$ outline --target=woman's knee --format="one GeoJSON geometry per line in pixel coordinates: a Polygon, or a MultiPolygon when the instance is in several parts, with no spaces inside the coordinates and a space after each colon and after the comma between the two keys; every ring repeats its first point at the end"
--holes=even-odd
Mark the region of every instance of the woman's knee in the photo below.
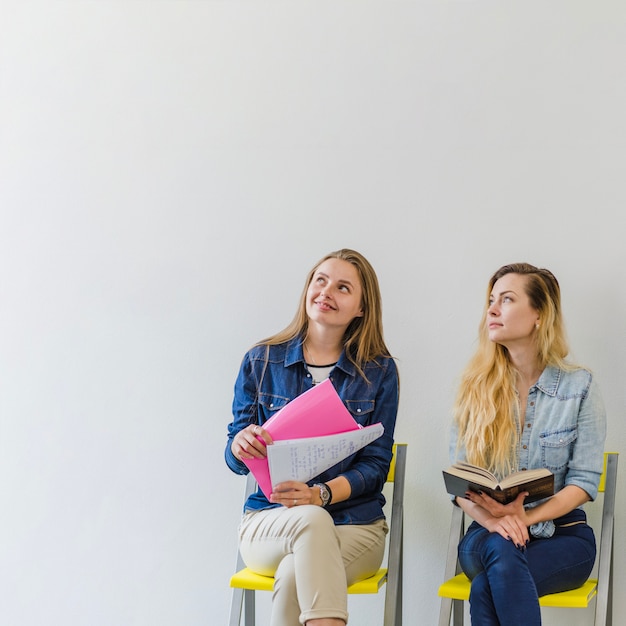
{"type": "Polygon", "coordinates": [[[334,521],[327,511],[319,507],[311,505],[299,507],[299,516],[295,527],[296,534],[310,534],[332,536],[336,536],[334,521]]]}
{"type": "Polygon", "coordinates": [[[483,558],[485,566],[498,566],[505,569],[522,565],[527,568],[527,560],[525,555],[525,551],[515,546],[510,539],[505,539],[497,533],[491,533],[486,539],[483,545],[483,558]]]}
{"type": "Polygon", "coordinates": [[[521,566],[527,568],[527,562],[524,552],[516,547],[510,540],[505,539],[497,533],[484,533],[461,545],[459,549],[459,561],[464,571],[471,580],[477,577],[482,571],[489,570],[493,572],[500,571],[502,575],[506,575],[509,571],[514,570],[521,566]]]}

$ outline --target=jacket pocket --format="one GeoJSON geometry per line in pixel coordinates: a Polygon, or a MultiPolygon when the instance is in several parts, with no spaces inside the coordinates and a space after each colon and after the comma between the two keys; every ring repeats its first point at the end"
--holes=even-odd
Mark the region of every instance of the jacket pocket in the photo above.
{"type": "Polygon", "coordinates": [[[290,399],[279,395],[265,393],[261,392],[258,398],[258,403],[262,416],[261,423],[262,423],[274,415],[277,411],[281,409],[289,403],[290,399]]]}
{"type": "Polygon", "coordinates": [[[345,403],[349,411],[357,422],[362,425],[369,425],[372,418],[375,406],[375,400],[345,400],[345,403]]]}
{"type": "Polygon", "coordinates": [[[569,460],[572,447],[577,438],[577,427],[572,428],[541,433],[540,438],[542,461],[542,465],[552,471],[558,471],[566,466],[569,460]]]}

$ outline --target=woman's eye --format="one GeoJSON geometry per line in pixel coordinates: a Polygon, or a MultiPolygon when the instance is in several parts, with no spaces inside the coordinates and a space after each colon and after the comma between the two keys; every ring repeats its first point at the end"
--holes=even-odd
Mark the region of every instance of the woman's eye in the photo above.
{"type": "Polygon", "coordinates": [[[346,285],[342,285],[338,288],[341,290],[345,292],[349,293],[349,287],[346,285]]]}

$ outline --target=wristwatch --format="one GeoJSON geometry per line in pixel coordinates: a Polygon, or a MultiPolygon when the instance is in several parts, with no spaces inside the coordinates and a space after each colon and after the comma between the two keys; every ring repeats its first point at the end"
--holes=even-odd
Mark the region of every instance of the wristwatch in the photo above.
{"type": "Polygon", "coordinates": [[[332,499],[332,492],[326,483],[318,483],[312,486],[318,487],[320,492],[320,498],[322,502],[322,507],[325,508],[331,503],[332,499]]]}

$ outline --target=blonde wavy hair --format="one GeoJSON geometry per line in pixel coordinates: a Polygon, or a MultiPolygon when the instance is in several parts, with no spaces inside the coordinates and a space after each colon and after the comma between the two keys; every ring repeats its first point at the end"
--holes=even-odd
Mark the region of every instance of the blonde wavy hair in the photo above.
{"type": "Polygon", "coordinates": [[[478,347],[463,373],[454,408],[454,417],[459,430],[458,445],[464,444],[468,461],[500,474],[506,474],[517,468],[517,451],[520,437],[517,425],[518,405],[516,391],[517,373],[510,359],[507,348],[490,340],[488,336],[487,321],[490,297],[494,284],[502,277],[513,272],[526,278],[524,288],[532,306],[539,315],[540,325],[535,331],[538,361],[541,368],[553,366],[568,370],[577,368],[565,361],[569,350],[561,309],[560,287],[556,278],[549,270],[536,267],[527,263],[514,263],[502,267],[490,278],[485,306],[479,326],[478,347]]]}
{"type": "Polygon", "coordinates": [[[363,255],[354,250],[344,248],[327,254],[314,265],[307,275],[297,311],[291,323],[283,330],[261,341],[256,345],[274,345],[286,342],[298,337],[306,338],[309,321],[306,311],[306,298],[308,288],[319,266],[328,259],[334,258],[349,262],[356,268],[362,288],[362,316],[354,318],[347,328],[344,335],[344,349],[348,358],[355,366],[361,375],[366,379],[363,369],[364,364],[382,356],[387,357],[391,356],[384,340],[382,320],[382,300],[377,276],[372,266],[363,255]]]}

